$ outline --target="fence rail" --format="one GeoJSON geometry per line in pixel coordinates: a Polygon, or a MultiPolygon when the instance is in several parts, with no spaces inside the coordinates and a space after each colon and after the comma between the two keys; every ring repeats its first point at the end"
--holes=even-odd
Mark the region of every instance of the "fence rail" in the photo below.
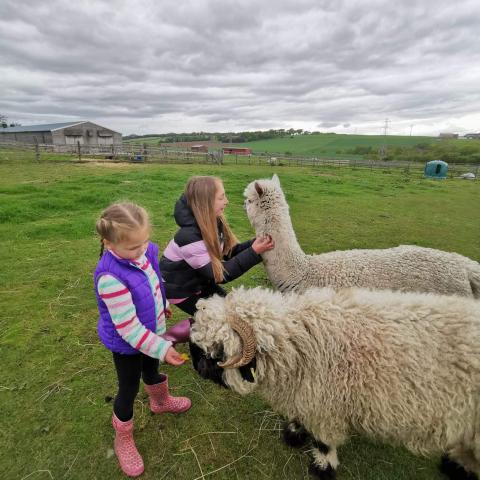
{"type": "MultiPolygon", "coordinates": [[[[425,163],[421,162],[395,161],[385,161],[365,159],[321,156],[323,157],[283,155],[273,156],[267,153],[258,153],[249,155],[231,154],[224,154],[221,149],[209,152],[197,152],[175,148],[169,148],[140,144],[128,144],[103,146],[66,145],[7,143],[0,143],[0,159],[10,157],[14,158],[16,153],[22,153],[24,157],[38,162],[57,161],[86,163],[91,162],[112,162],[198,164],[220,164],[251,165],[305,167],[341,167],[388,170],[393,169],[402,169],[407,172],[423,173],[425,163]]],[[[474,173],[477,180],[480,168],[480,164],[451,163],[448,170],[449,176],[453,177],[469,172],[474,173]]]]}

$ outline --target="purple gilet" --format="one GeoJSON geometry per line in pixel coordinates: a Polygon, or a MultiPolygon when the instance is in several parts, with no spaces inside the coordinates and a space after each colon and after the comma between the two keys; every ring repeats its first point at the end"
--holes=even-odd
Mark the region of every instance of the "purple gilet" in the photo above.
{"type": "MultiPolygon", "coordinates": [[[[95,292],[100,315],[97,328],[99,337],[103,344],[111,351],[123,354],[139,354],[138,350],[129,345],[117,332],[106,305],[98,293],[98,281],[102,275],[111,275],[127,287],[131,294],[133,303],[136,309],[136,314],[139,320],[145,327],[154,332],[156,331],[156,317],[155,302],[147,276],[143,271],[130,264],[129,260],[117,258],[107,250],[101,258],[94,273],[95,292]]],[[[145,255],[158,276],[163,295],[163,284],[158,261],[158,246],[150,241],[145,255]]]]}

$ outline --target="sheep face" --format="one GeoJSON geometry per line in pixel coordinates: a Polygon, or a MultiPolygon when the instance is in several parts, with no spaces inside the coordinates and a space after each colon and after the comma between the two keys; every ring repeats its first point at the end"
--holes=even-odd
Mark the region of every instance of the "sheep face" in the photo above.
{"type": "Polygon", "coordinates": [[[245,202],[245,208],[250,222],[257,234],[257,236],[270,234],[270,223],[281,213],[288,213],[288,206],[281,188],[279,179],[277,175],[273,175],[272,180],[258,180],[250,183],[246,188],[244,192],[245,202]]]}
{"type": "Polygon", "coordinates": [[[223,386],[231,388],[241,394],[250,393],[257,385],[253,374],[256,364],[255,357],[246,365],[236,368],[223,368],[217,363],[226,362],[242,353],[242,343],[240,338],[227,321],[225,302],[225,298],[215,295],[215,296],[197,301],[197,310],[194,323],[191,330],[191,346],[192,362],[194,367],[201,376],[223,386]]]}

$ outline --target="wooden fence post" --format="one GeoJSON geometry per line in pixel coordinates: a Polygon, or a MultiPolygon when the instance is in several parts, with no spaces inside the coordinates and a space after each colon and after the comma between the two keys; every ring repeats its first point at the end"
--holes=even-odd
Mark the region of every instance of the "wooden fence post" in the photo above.
{"type": "Polygon", "coordinates": [[[80,141],[77,141],[77,146],[78,156],[78,160],[81,161],[81,148],[80,141]]]}
{"type": "Polygon", "coordinates": [[[40,162],[40,153],[39,146],[37,138],[35,138],[35,158],[37,162],[40,162]]]}

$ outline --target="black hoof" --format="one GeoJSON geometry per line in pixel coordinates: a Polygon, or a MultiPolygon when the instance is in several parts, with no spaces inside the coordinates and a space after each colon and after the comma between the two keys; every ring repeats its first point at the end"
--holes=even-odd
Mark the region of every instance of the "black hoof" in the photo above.
{"type": "Polygon", "coordinates": [[[309,473],[311,477],[317,480],[336,480],[336,470],[331,467],[329,464],[326,469],[321,469],[313,460],[309,466],[309,473]]]}
{"type": "Polygon", "coordinates": [[[440,467],[441,472],[445,474],[450,480],[478,480],[478,476],[473,472],[469,472],[462,466],[447,456],[447,455],[443,455],[441,460],[440,467]]]}
{"type": "Polygon", "coordinates": [[[283,431],[283,437],[284,441],[288,446],[296,448],[301,447],[305,445],[309,439],[309,434],[305,428],[297,423],[293,421],[285,424],[283,431]]]}

